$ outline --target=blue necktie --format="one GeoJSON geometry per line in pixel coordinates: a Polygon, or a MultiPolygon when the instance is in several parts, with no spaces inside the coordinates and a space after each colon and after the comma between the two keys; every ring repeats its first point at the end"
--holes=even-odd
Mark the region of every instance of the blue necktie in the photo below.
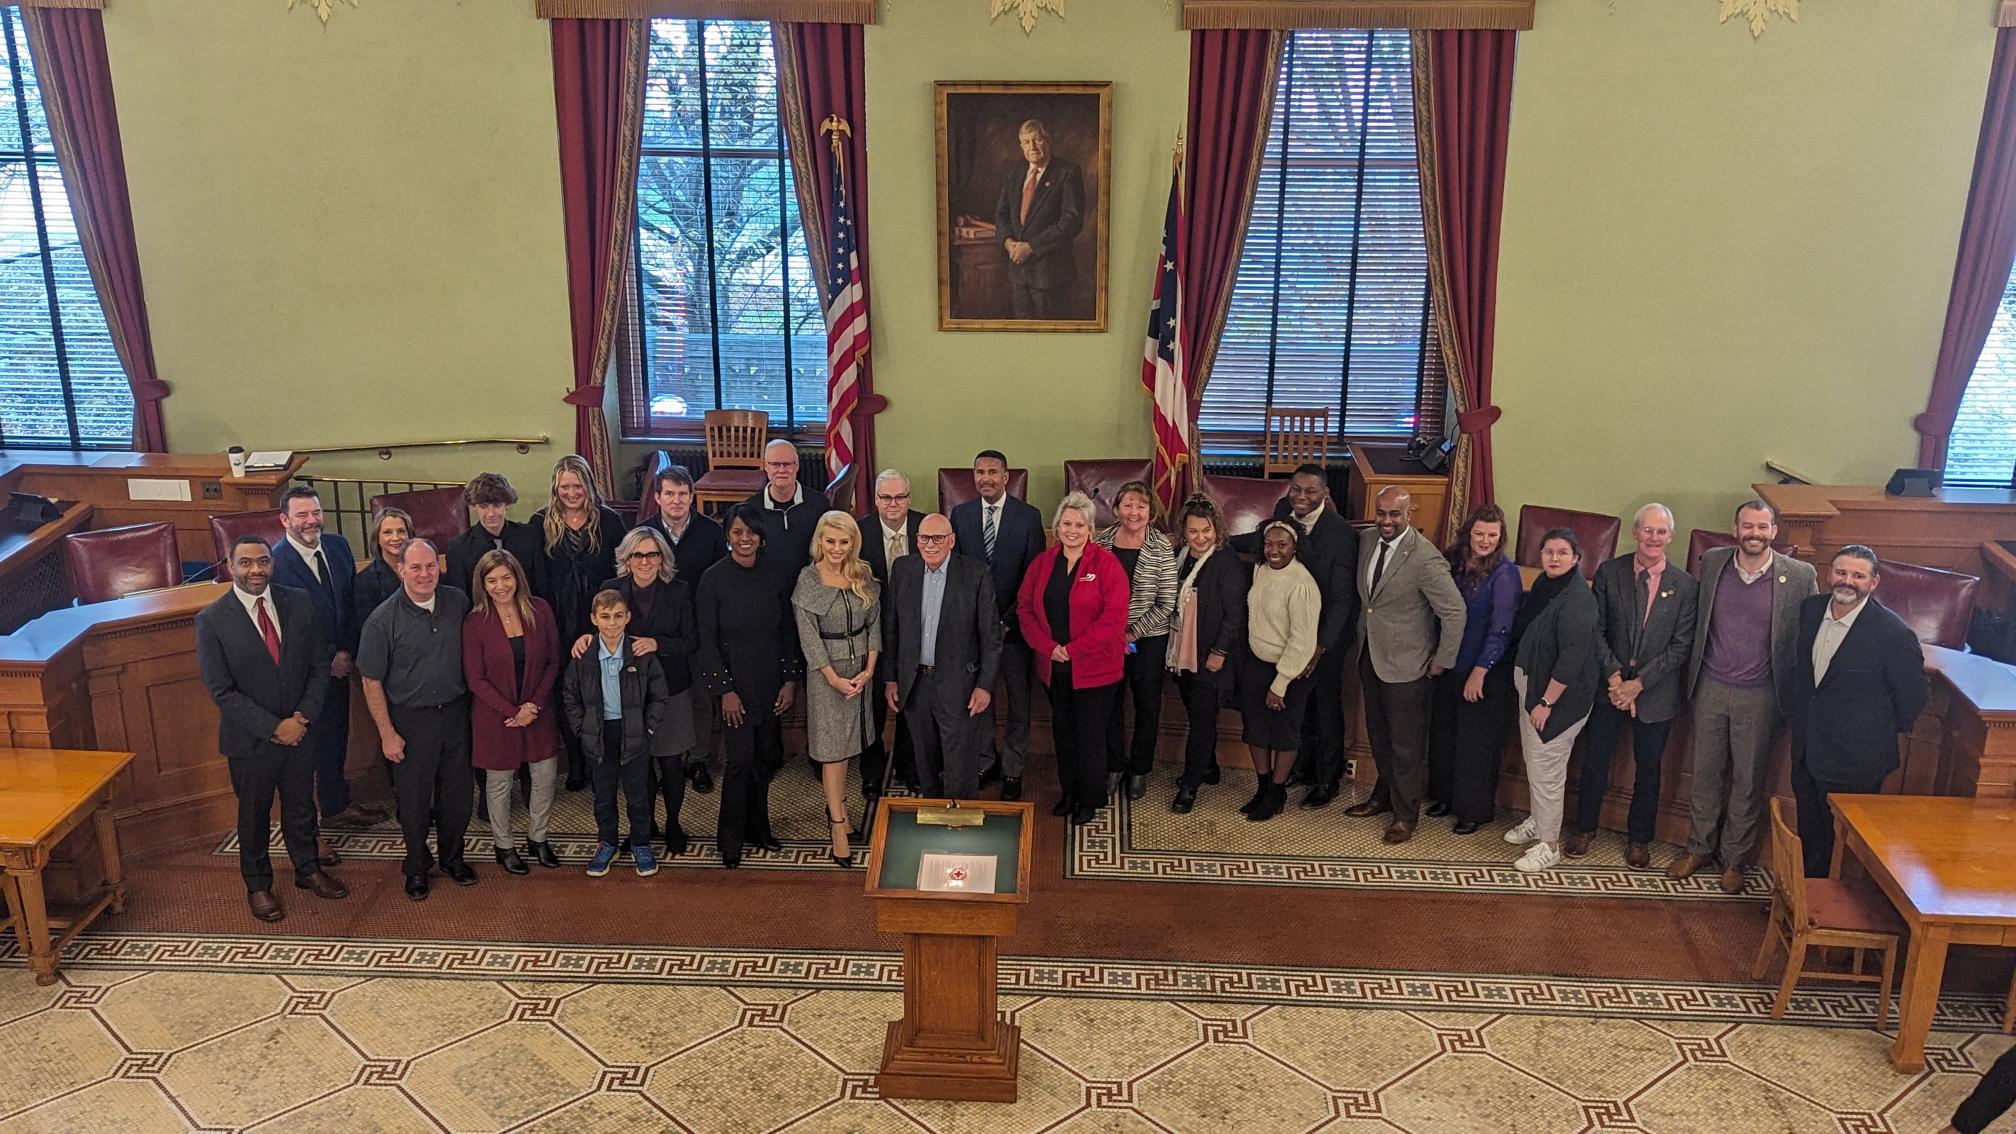
{"type": "Polygon", "coordinates": [[[997,516],[998,504],[988,504],[985,509],[986,513],[983,528],[983,545],[985,557],[991,564],[994,558],[997,534],[997,516]]]}

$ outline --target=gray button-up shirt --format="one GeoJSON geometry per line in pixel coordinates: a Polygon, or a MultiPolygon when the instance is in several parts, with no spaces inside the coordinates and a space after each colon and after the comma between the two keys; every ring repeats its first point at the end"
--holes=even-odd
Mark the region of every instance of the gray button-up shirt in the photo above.
{"type": "Polygon", "coordinates": [[[433,708],[461,697],[467,691],[462,660],[462,624],[471,607],[466,592],[444,584],[437,589],[431,611],[414,603],[402,589],[373,611],[363,626],[355,666],[363,676],[382,682],[389,704],[409,708],[433,708]]]}

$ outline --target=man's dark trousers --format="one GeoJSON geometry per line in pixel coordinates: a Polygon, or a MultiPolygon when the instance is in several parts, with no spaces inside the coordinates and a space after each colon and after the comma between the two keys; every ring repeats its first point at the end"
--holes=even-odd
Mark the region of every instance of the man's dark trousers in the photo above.
{"type": "Polygon", "coordinates": [[[910,697],[899,715],[911,737],[919,788],[926,798],[977,799],[981,766],[976,744],[980,721],[966,713],[966,697],[958,695],[963,682],[941,690],[940,680],[930,667],[920,667],[912,685],[910,697]]]}
{"type": "Polygon", "coordinates": [[[1634,781],[1626,827],[1629,844],[1648,844],[1653,840],[1660,792],[1660,768],[1672,721],[1642,722],[1609,704],[1600,692],[1588,723],[1578,789],[1576,832],[1589,835],[1599,829],[1602,803],[1608,786],[1612,758],[1618,738],[1629,727],[1635,767],[1634,781]]]}
{"type": "Polygon", "coordinates": [[[1369,740],[1379,775],[1369,802],[1390,804],[1396,822],[1417,823],[1426,773],[1426,743],[1433,682],[1425,676],[1409,682],[1389,683],[1379,680],[1367,650],[1361,657],[1361,676],[1369,740]]]}
{"type": "Polygon", "coordinates": [[[1880,792],[1887,773],[1874,774],[1870,779],[1838,778],[1814,775],[1802,760],[1794,759],[1791,778],[1797,809],[1798,834],[1802,847],[1806,877],[1822,878],[1828,876],[1831,866],[1835,840],[1835,820],[1827,797],[1833,794],[1875,794],[1880,792]]]}
{"type": "Polygon", "coordinates": [[[464,861],[464,838],[472,810],[473,774],[470,762],[469,705],[466,695],[434,707],[389,707],[394,729],[405,742],[405,758],[393,766],[397,813],[406,847],[402,870],[408,875],[425,874],[433,863],[426,842],[431,818],[438,824],[437,843],[440,863],[445,869],[464,861]]]}
{"type": "Polygon", "coordinates": [[[270,821],[276,792],[280,798],[283,841],[294,867],[297,881],[321,870],[317,857],[317,824],[313,794],[315,758],[305,742],[299,746],[262,745],[260,755],[226,761],[238,805],[239,859],[248,892],[270,890],[273,879],[270,857],[270,821]]]}
{"type": "Polygon", "coordinates": [[[1312,677],[1313,684],[1301,732],[1303,750],[1298,754],[1297,769],[1308,783],[1336,788],[1341,781],[1343,766],[1344,729],[1342,679],[1345,662],[1344,651],[1333,649],[1324,651],[1318,659],[1312,677]]]}

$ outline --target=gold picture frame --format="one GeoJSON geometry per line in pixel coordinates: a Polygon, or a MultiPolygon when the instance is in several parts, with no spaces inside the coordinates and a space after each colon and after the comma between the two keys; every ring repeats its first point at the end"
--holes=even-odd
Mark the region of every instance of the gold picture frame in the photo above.
{"type": "Polygon", "coordinates": [[[1097,332],[1106,331],[1111,185],[1111,82],[939,82],[934,84],[937,166],[939,330],[1097,332]]]}

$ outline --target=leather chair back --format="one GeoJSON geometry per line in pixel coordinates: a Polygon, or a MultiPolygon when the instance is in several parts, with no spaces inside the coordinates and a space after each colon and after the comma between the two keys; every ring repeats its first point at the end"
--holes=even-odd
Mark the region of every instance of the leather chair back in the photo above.
{"type": "MultiPolygon", "coordinates": [[[[1710,548],[1735,546],[1737,541],[1730,532],[1696,528],[1690,534],[1687,553],[1686,568],[1689,573],[1698,577],[1700,560],[1703,553],[1710,548]]],[[[1773,542],[1770,546],[1784,556],[1797,557],[1798,548],[1795,544],[1773,542]]]]}
{"type": "MultiPolygon", "coordinates": [[[[1923,643],[1963,650],[1970,630],[1978,577],[1947,570],[1893,561],[1881,563],[1877,598],[1899,616],[1923,643]]],[[[1826,587],[1825,565],[1820,585],[1826,587]]]]}
{"type": "Polygon", "coordinates": [[[80,603],[106,602],[134,593],[179,585],[183,581],[174,524],[167,522],[149,522],[94,531],[71,533],[65,537],[64,556],[72,587],[80,603]]]}
{"type": "MultiPolygon", "coordinates": [[[[979,498],[973,483],[971,466],[963,467],[940,467],[937,478],[938,511],[948,516],[953,508],[962,503],[979,498]]],[[[1028,472],[1027,468],[1010,468],[1008,472],[1007,494],[1027,502],[1028,472]]]]}
{"type": "Polygon", "coordinates": [[[1519,510],[1518,531],[1514,560],[1519,566],[1540,567],[1539,552],[1546,533],[1555,528],[1566,528],[1574,532],[1580,545],[1580,566],[1585,578],[1591,578],[1602,562],[1614,556],[1621,531],[1621,521],[1614,516],[1544,506],[1526,505],[1519,510]]]}
{"type": "Polygon", "coordinates": [[[230,580],[230,551],[237,539],[245,535],[256,535],[266,539],[269,545],[276,544],[285,537],[280,518],[282,514],[278,508],[216,515],[210,515],[209,521],[215,555],[215,577],[219,580],[230,580]]]}
{"type": "Polygon", "coordinates": [[[1118,518],[1114,508],[1120,487],[1131,481],[1147,481],[1152,474],[1152,461],[1129,459],[1097,459],[1093,460],[1067,460],[1064,465],[1066,493],[1083,492],[1094,501],[1094,528],[1103,528],[1116,522],[1118,518]]]}
{"type": "Polygon", "coordinates": [[[1273,515],[1276,507],[1287,491],[1287,480],[1237,476],[1219,476],[1206,473],[1202,478],[1203,491],[1217,504],[1226,521],[1226,537],[1252,532],[1273,515]]]}
{"type": "Polygon", "coordinates": [[[444,554],[448,543],[465,532],[470,524],[462,486],[450,486],[374,496],[368,502],[370,513],[375,516],[382,507],[395,507],[404,510],[413,518],[414,536],[431,541],[444,554]]]}
{"type": "Polygon", "coordinates": [[[656,476],[675,463],[667,450],[659,449],[651,452],[643,463],[635,523],[641,524],[657,517],[660,512],[656,497],[656,476]]]}

